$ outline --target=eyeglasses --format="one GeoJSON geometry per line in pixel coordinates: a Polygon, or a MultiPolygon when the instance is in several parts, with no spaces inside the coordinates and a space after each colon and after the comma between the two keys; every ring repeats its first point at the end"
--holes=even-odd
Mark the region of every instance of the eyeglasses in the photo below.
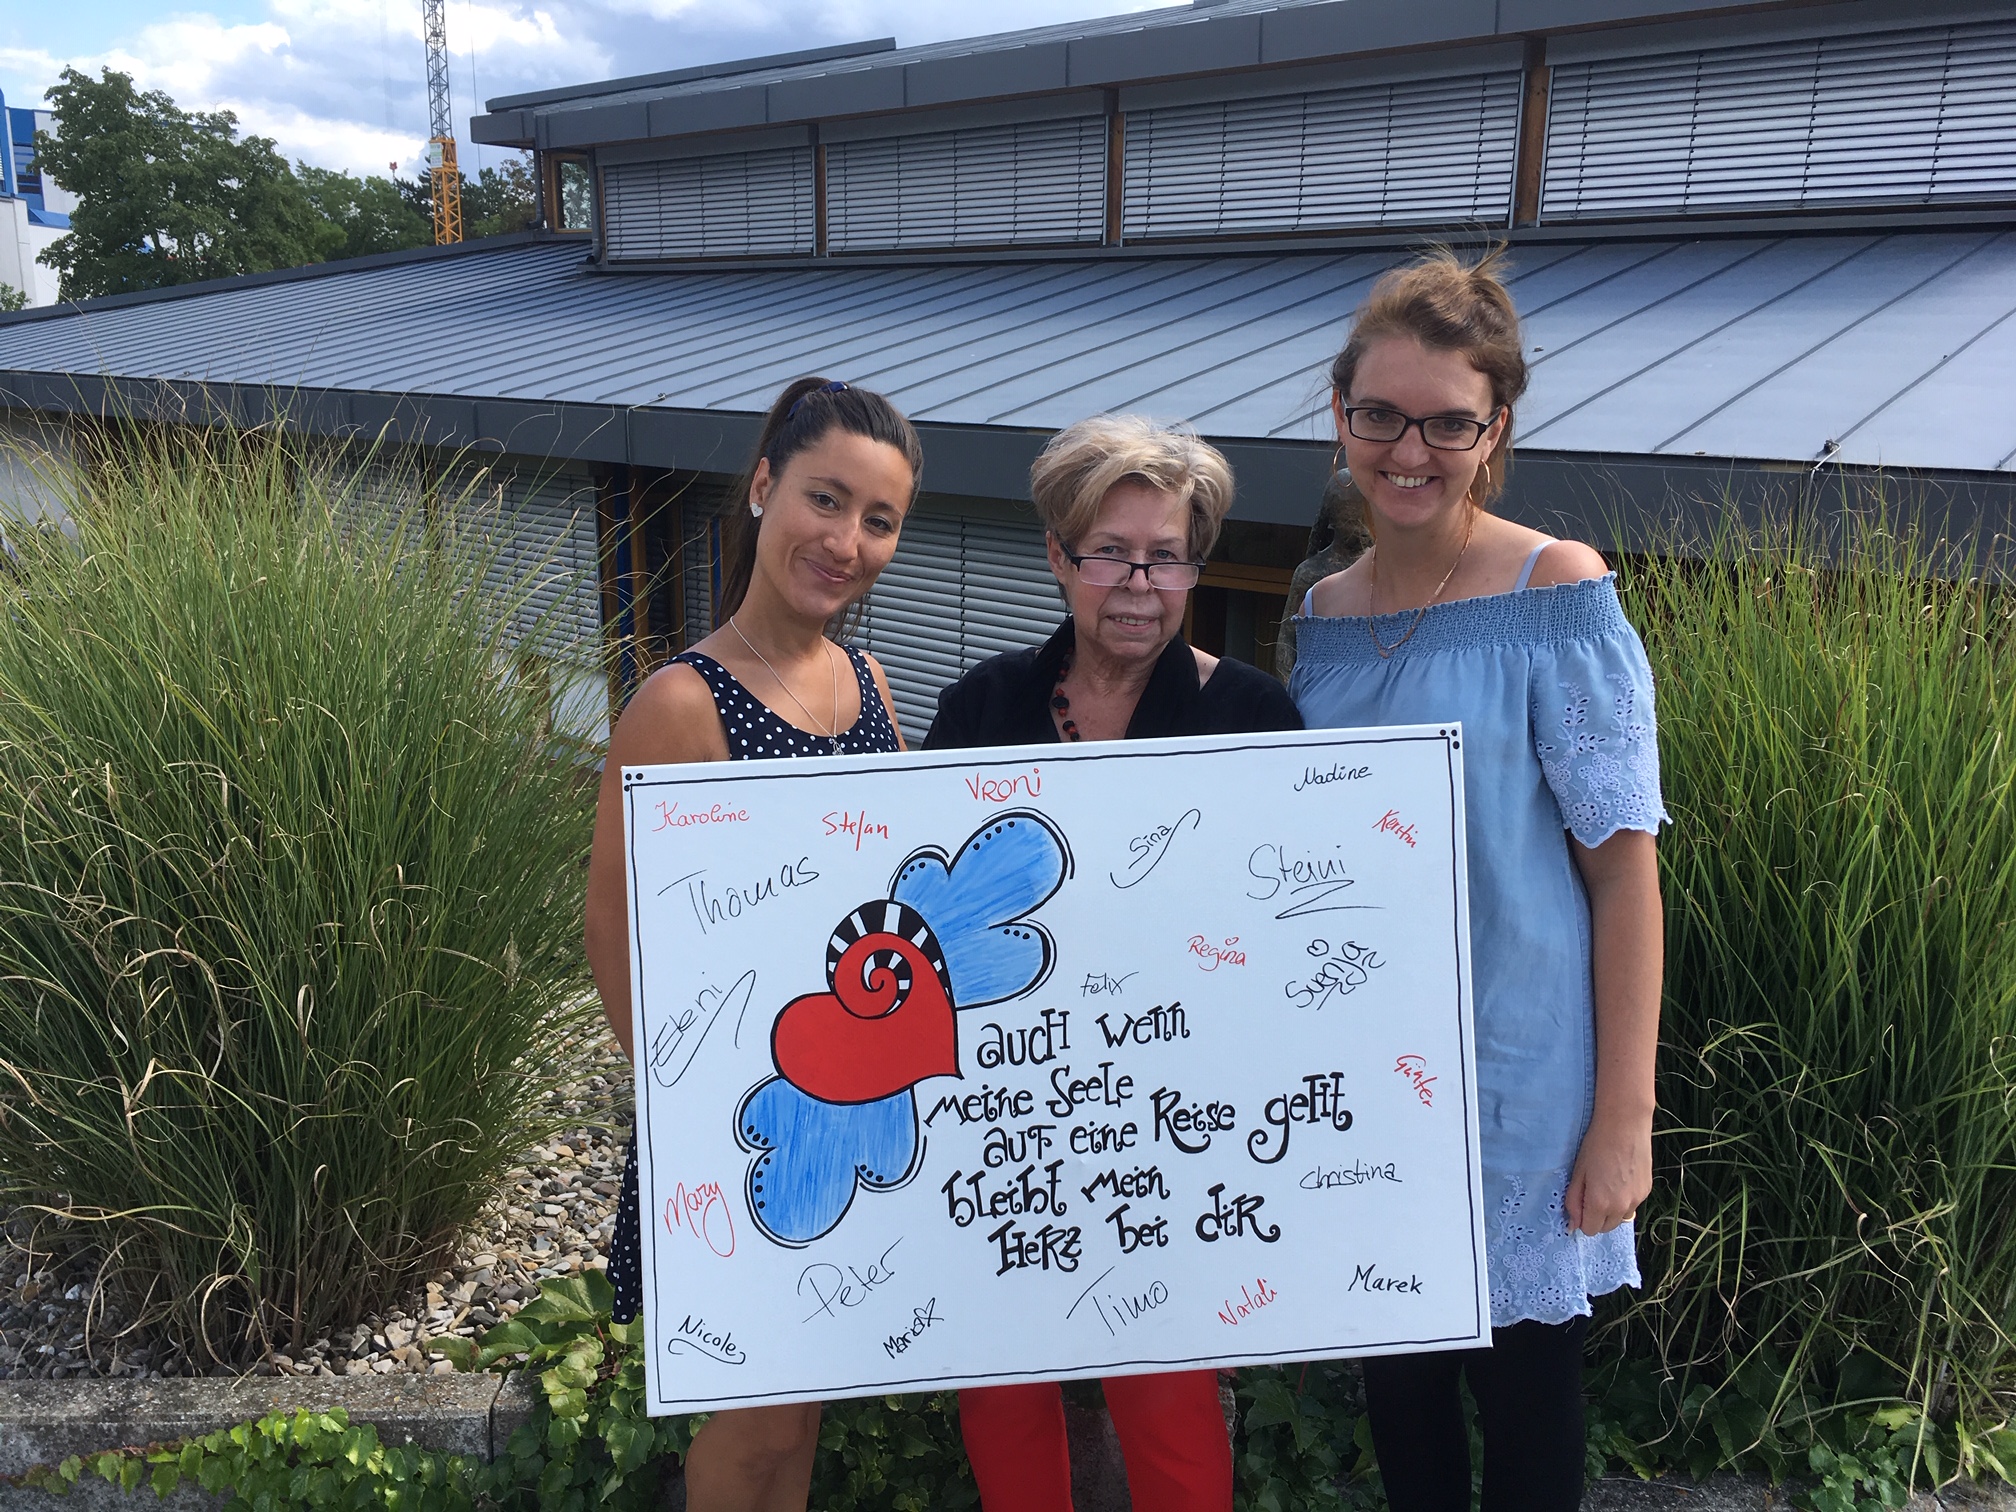
{"type": "Polygon", "coordinates": [[[1162,591],[1184,591],[1197,586],[1204,563],[1182,561],[1132,562],[1109,556],[1076,554],[1065,548],[1062,555],[1075,566],[1086,586],[1109,588],[1130,584],[1135,572],[1141,572],[1151,588],[1162,591]]]}
{"type": "Polygon", "coordinates": [[[1463,416],[1445,415],[1416,418],[1384,406],[1348,406],[1342,410],[1350,435],[1358,439],[1384,443],[1397,443],[1410,427],[1418,428],[1425,444],[1430,448],[1458,452],[1472,450],[1503,412],[1502,407],[1482,421],[1463,416]]]}

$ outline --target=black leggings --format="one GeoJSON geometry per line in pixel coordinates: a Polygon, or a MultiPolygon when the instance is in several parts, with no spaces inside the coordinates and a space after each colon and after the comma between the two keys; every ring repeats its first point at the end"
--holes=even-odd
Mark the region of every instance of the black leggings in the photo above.
{"type": "Polygon", "coordinates": [[[1581,1389],[1583,1346],[1590,1319],[1580,1317],[1558,1325],[1528,1321],[1493,1331],[1493,1348],[1368,1358],[1363,1363],[1368,1409],[1377,1457],[1392,1512],[1470,1512],[1471,1459],[1459,1394],[1459,1375],[1466,1377],[1476,1403],[1484,1449],[1482,1512],[1577,1512],[1584,1489],[1585,1435],[1581,1389]]]}

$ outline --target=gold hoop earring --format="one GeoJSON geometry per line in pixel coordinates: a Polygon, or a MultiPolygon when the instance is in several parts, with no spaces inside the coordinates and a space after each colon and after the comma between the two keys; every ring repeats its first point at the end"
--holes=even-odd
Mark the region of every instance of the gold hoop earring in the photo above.
{"type": "Polygon", "coordinates": [[[1333,475],[1343,471],[1343,462],[1344,444],[1340,439],[1333,451],[1333,460],[1332,469],[1333,475]]]}

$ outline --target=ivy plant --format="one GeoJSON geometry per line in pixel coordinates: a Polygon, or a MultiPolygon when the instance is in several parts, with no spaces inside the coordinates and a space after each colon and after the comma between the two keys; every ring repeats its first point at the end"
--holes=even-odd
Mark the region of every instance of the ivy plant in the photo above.
{"type": "Polygon", "coordinates": [[[400,1512],[468,1512],[472,1507],[472,1464],[462,1458],[381,1443],[372,1425],[351,1425],[345,1412],[338,1408],[326,1413],[271,1414],[259,1420],[178,1443],[111,1450],[32,1470],[12,1483],[65,1495],[86,1475],[96,1475],[130,1493],[147,1486],[163,1499],[186,1481],[214,1494],[232,1493],[226,1512],[278,1512],[295,1507],[327,1512],[382,1508],[400,1512]]]}
{"type": "MultiPolygon", "coordinates": [[[[382,1443],[370,1424],[352,1424],[343,1412],[278,1414],[183,1442],[104,1451],[17,1476],[11,1482],[62,1494],[92,1474],[131,1492],[147,1487],[163,1497],[186,1482],[230,1497],[226,1512],[337,1512],[378,1507],[401,1512],[643,1512],[657,1504],[660,1476],[685,1454],[706,1415],[651,1418],[646,1412],[642,1325],[611,1321],[612,1288],[595,1272],[543,1282],[538,1297],[473,1341],[444,1337],[429,1346],[462,1369],[521,1375],[538,1383],[531,1412],[490,1463],[382,1443]]],[[[1600,1365],[1589,1377],[1590,1474],[1617,1468],[1645,1477],[1731,1468],[1765,1474],[1811,1512],[1891,1512],[1906,1505],[1910,1488],[1965,1477],[2016,1480],[2016,1427],[1937,1421],[1897,1398],[1895,1385],[1872,1365],[1845,1372],[1829,1398],[1787,1384],[1788,1374],[1762,1353],[1717,1386],[1677,1383],[1641,1360],[1600,1365]]],[[[1236,1377],[1235,1504],[1239,1512],[1377,1512],[1384,1507],[1357,1368],[1344,1362],[1242,1369],[1236,1377]]],[[[810,1503],[831,1512],[962,1512],[979,1502],[959,1437],[956,1392],[828,1403],[822,1423],[810,1503]]],[[[1089,1402],[1098,1388],[1081,1382],[1070,1389],[1089,1402]]]]}
{"type": "Polygon", "coordinates": [[[658,1458],[683,1455],[706,1416],[653,1418],[646,1414],[641,1320],[623,1324],[612,1322],[613,1288],[600,1272],[543,1281],[538,1295],[510,1318],[486,1330],[476,1342],[447,1335],[428,1346],[464,1370],[522,1371],[536,1380],[542,1392],[528,1421],[514,1430],[495,1460],[478,1474],[479,1496],[504,1512],[587,1512],[590,1507],[615,1512],[643,1512],[656,1501],[658,1458]]]}

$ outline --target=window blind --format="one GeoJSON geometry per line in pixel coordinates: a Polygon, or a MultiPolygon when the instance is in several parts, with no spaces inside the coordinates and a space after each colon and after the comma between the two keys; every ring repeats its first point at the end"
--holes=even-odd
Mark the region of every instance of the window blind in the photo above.
{"type": "Polygon", "coordinates": [[[1101,116],[1018,123],[955,131],[838,142],[827,146],[827,244],[833,251],[1099,241],[1103,233],[1107,123],[1101,116]]]}
{"type": "Polygon", "coordinates": [[[719,522],[712,509],[704,506],[682,510],[682,572],[685,615],[685,644],[691,647],[714,631],[714,583],[718,574],[719,522]]]}
{"type": "Polygon", "coordinates": [[[906,520],[896,555],[881,576],[866,605],[860,642],[883,663],[908,742],[919,743],[935,715],[938,692],[978,661],[1000,652],[1042,643],[1064,616],[1059,589],[1046,564],[1043,530],[1031,521],[996,520],[934,508],[921,501],[906,520]]]}
{"type": "Polygon", "coordinates": [[[1218,234],[1301,231],[1362,225],[1505,221],[1510,214],[1520,95],[1520,74],[1501,72],[1150,109],[1130,114],[1125,121],[1122,231],[1129,240],[1218,234]]]}
{"type": "Polygon", "coordinates": [[[485,592],[508,613],[511,638],[544,656],[592,664],[600,658],[601,626],[596,497],[593,480],[585,471],[540,469],[535,466],[520,468],[500,466],[468,469],[443,480],[439,495],[452,514],[452,527],[474,540],[485,554],[485,592]]]}
{"type": "Polygon", "coordinates": [[[424,505],[424,471],[416,459],[383,457],[348,467],[340,463],[330,475],[329,491],[323,500],[341,541],[354,552],[381,552],[390,548],[401,536],[416,543],[426,524],[424,505]]]}
{"type": "Polygon", "coordinates": [[[603,169],[605,254],[610,261],[638,261],[710,256],[804,253],[814,250],[815,222],[812,153],[807,146],[613,165],[603,169]]]}
{"type": "Polygon", "coordinates": [[[1557,220],[1676,212],[2016,197],[2016,21],[1990,21],[1565,64],[1553,68],[1542,201],[1542,217],[1557,220]]]}

